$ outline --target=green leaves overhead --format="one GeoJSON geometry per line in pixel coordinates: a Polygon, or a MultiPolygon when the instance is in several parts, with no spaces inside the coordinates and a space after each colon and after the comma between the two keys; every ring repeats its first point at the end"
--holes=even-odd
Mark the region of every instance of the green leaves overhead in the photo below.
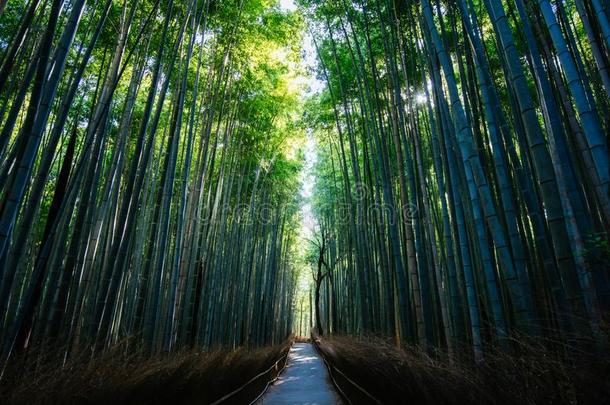
{"type": "Polygon", "coordinates": [[[609,50],[604,31],[609,16],[603,2],[563,1],[422,0],[301,1],[319,61],[317,76],[327,87],[306,103],[305,118],[320,146],[313,206],[323,235],[331,235],[325,261],[339,263],[322,285],[322,329],[349,334],[370,333],[390,335],[396,340],[447,351],[451,358],[467,343],[475,360],[483,360],[487,344],[510,350],[510,336],[523,334],[561,339],[574,331],[599,345],[606,338],[602,326],[610,308],[608,269],[598,271],[595,249],[586,249],[589,234],[602,235],[601,242],[607,240],[610,221],[608,185],[608,139],[599,136],[608,132],[609,50]]]}
{"type": "Polygon", "coordinates": [[[284,340],[291,328],[291,304],[297,277],[293,262],[298,226],[297,203],[304,133],[299,123],[302,84],[301,49],[303,21],[299,14],[281,11],[274,0],[140,0],[135,2],[28,2],[33,12],[27,15],[24,3],[12,2],[0,17],[0,47],[4,56],[2,72],[8,78],[0,94],[1,140],[0,225],[0,317],[3,360],[34,345],[52,344],[66,349],[66,356],[81,345],[103,350],[127,336],[134,336],[140,350],[168,351],[189,346],[215,346],[262,345],[284,340]],[[66,69],[56,77],[44,75],[45,69],[53,72],[62,49],[66,49],[66,69]],[[51,14],[51,3],[58,14],[56,30],[43,24],[51,14]],[[40,49],[45,32],[51,44],[49,60],[40,49]],[[57,92],[49,91],[51,80],[57,79],[57,92]],[[20,24],[28,29],[12,34],[20,24]],[[82,5],[83,13],[72,12],[82,5]]]}

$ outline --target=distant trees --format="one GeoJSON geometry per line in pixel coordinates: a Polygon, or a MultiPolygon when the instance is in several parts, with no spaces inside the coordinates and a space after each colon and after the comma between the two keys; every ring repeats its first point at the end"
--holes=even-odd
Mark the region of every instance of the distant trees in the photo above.
{"type": "MultiPolygon", "coordinates": [[[[334,262],[330,263],[326,261],[329,254],[328,250],[328,246],[331,236],[324,228],[321,228],[319,233],[314,240],[310,241],[313,245],[315,257],[312,257],[314,263],[311,263],[314,268],[312,276],[314,284],[314,307],[316,327],[316,333],[323,336],[326,331],[322,325],[321,306],[321,290],[323,281],[328,277],[332,286],[332,271],[340,257],[335,257],[334,262]]],[[[333,310],[331,303],[332,298],[326,298],[327,309],[333,310]]],[[[327,292],[331,291],[327,289],[327,292]]]]}
{"type": "Polygon", "coordinates": [[[135,337],[138,349],[167,351],[184,346],[261,345],[283,340],[290,331],[296,275],[292,266],[297,222],[294,200],[298,187],[299,154],[289,140],[301,135],[293,120],[298,107],[297,89],[289,89],[288,59],[298,64],[300,21],[296,14],[283,13],[262,1],[217,1],[141,0],[133,2],[34,1],[0,4],[0,254],[0,334],[3,358],[32,346],[47,345],[66,348],[66,356],[75,348],[88,346],[100,351],[127,336],[135,337]]]}
{"type": "Polygon", "coordinates": [[[337,317],[322,316],[322,327],[342,333],[383,333],[405,342],[445,349],[451,356],[465,344],[475,359],[483,359],[486,344],[509,346],[508,336],[520,334],[568,339],[575,334],[606,342],[603,326],[610,308],[610,267],[608,245],[608,118],[607,66],[610,61],[610,49],[606,36],[609,7],[602,2],[554,1],[425,0],[418,2],[381,0],[344,1],[303,1],[319,60],[319,77],[326,82],[326,90],[308,103],[307,118],[315,129],[321,148],[315,206],[319,219],[332,235],[326,260],[342,257],[322,286],[322,305],[338,312],[337,317]]]}

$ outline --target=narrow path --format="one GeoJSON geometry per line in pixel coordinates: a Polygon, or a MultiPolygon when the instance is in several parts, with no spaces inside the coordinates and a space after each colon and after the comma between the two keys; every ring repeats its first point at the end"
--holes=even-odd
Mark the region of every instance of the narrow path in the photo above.
{"type": "Polygon", "coordinates": [[[260,405],[342,405],[343,403],[332,385],[326,368],[323,361],[312,345],[308,343],[295,343],[291,349],[288,358],[288,363],[284,371],[277,381],[270,387],[267,392],[256,404],[260,405]]]}

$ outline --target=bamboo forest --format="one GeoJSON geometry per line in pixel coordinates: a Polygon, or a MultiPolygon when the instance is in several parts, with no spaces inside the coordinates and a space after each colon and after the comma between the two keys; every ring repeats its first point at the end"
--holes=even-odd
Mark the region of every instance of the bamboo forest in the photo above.
{"type": "Polygon", "coordinates": [[[610,0],[0,0],[0,404],[608,404],[610,393],[610,0]]]}

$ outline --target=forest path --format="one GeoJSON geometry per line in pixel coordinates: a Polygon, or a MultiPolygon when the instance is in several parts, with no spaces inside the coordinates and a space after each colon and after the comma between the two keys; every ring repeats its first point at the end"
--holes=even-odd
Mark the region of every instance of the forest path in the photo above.
{"type": "Polygon", "coordinates": [[[330,381],[330,377],[321,357],[315,350],[312,344],[306,343],[295,343],[290,350],[287,366],[279,378],[271,385],[266,393],[256,404],[264,405],[342,405],[343,403],[330,381]]]}

